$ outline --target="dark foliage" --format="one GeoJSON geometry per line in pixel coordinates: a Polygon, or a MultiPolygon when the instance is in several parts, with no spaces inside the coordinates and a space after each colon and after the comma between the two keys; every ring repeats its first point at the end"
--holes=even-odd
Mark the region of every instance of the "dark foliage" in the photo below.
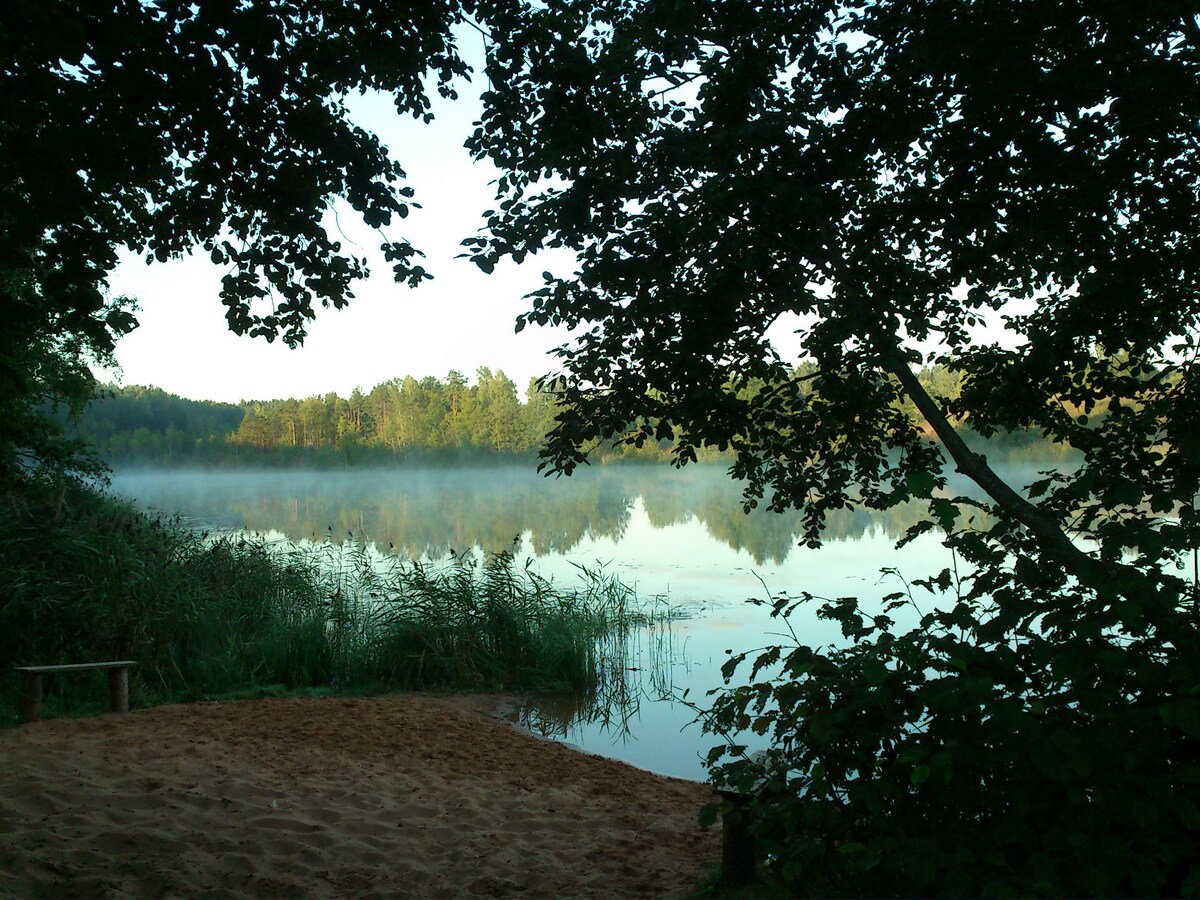
{"type": "Polygon", "coordinates": [[[948,574],[929,581],[941,597],[919,627],[905,633],[843,598],[823,610],[845,624],[844,648],[775,647],[749,666],[749,683],[716,699],[714,726],[770,731],[776,749],[763,768],[725,756],[734,773],[771,779],[757,812],[762,870],[782,892],[877,894],[1197,893],[1187,845],[1197,831],[1195,554],[1198,543],[1195,365],[1200,304],[1200,152],[1200,21],[1195,3],[982,1],[898,3],[586,0],[548,4],[479,3],[492,30],[485,112],[470,145],[504,169],[486,232],[467,245],[482,268],[547,247],[571,247],[581,260],[573,278],[547,277],[520,324],[568,324],[577,336],[560,350],[562,406],[545,454],[548,467],[569,473],[599,440],[672,440],[681,465],[704,443],[733,451],[749,505],[803,509],[809,542],[820,541],[827,513],[861,505],[882,510],[915,499],[928,513],[912,534],[940,526],[962,565],[957,593],[948,574]],[[1058,468],[1019,494],[958,433],[963,423],[988,436],[1030,428],[1083,457],[1079,469],[1058,468]],[[958,397],[923,385],[914,369],[941,360],[962,377],[958,397]],[[983,501],[945,494],[945,459],[984,490],[983,501]],[[779,327],[796,329],[799,358],[780,355],[779,327]],[[902,412],[911,403],[924,427],[902,412]]]}
{"type": "MultiPolygon", "coordinates": [[[[459,15],[457,3],[434,0],[404,5],[338,3],[198,4],[143,2],[116,4],[13,2],[0,7],[0,346],[0,477],[7,481],[50,476],[73,461],[56,425],[42,413],[47,402],[78,406],[91,396],[87,360],[108,358],[116,339],[137,325],[128,303],[105,296],[105,281],[123,248],[160,261],[199,249],[227,268],[220,296],[233,332],[300,343],[317,304],[342,308],[366,267],[327,234],[321,222],[334,198],[343,198],[374,228],[406,215],[413,191],[402,183],[404,172],[375,137],[348,122],[344,100],[353,91],[377,89],[393,93],[399,111],[428,119],[427,85],[451,95],[450,79],[465,72],[448,31],[459,15]]],[[[385,239],[383,247],[398,279],[414,285],[428,277],[407,241],[385,239]]]]}

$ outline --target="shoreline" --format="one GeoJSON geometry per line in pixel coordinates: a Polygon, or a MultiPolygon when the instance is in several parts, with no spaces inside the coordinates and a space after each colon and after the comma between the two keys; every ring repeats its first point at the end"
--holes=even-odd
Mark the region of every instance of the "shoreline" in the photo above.
{"type": "Polygon", "coordinates": [[[589,757],[614,761],[656,777],[711,787],[709,779],[693,778],[653,770],[629,761],[590,750],[583,746],[538,733],[511,717],[517,715],[524,695],[517,693],[474,692],[458,693],[411,692],[408,696],[418,697],[437,702],[442,702],[483,715],[514,730],[518,734],[557,745],[589,757]]]}

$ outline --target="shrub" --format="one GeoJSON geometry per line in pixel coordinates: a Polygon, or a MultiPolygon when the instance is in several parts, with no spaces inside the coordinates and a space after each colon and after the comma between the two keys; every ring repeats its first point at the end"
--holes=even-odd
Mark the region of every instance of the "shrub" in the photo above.
{"type": "MultiPolygon", "coordinates": [[[[848,644],[836,649],[808,647],[798,640],[730,658],[723,669],[727,682],[748,663],[749,681],[718,694],[706,727],[726,733],[749,730],[772,737],[772,751],[752,762],[735,742],[712,750],[713,773],[749,790],[759,777],[768,779],[752,810],[762,877],[786,893],[829,895],[1194,895],[1200,892],[1200,870],[1194,851],[1200,813],[1200,660],[1178,648],[1194,646],[1193,615],[1175,619],[1178,629],[1138,626],[1139,613],[1077,589],[1040,590],[1024,582],[1021,566],[1012,572],[990,570],[944,608],[923,614],[915,628],[901,632],[889,615],[915,599],[908,591],[890,596],[884,614],[868,617],[853,598],[821,602],[819,616],[838,621],[848,644]]],[[[771,616],[784,622],[798,606],[819,601],[804,595],[772,600],[771,616]]],[[[937,595],[952,585],[950,572],[917,584],[937,595]]]]}

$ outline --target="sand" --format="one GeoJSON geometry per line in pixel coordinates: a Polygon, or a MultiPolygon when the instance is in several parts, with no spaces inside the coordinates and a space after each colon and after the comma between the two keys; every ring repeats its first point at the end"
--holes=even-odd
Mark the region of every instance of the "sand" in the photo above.
{"type": "Polygon", "coordinates": [[[0,896],[33,897],[469,897],[474,896],[589,897],[679,896],[687,893],[719,860],[720,829],[700,830],[697,813],[712,795],[703,784],[662,777],[530,736],[488,715],[490,700],[413,696],[372,699],[277,699],[157,707],[128,714],[36,723],[0,732],[0,896]]]}

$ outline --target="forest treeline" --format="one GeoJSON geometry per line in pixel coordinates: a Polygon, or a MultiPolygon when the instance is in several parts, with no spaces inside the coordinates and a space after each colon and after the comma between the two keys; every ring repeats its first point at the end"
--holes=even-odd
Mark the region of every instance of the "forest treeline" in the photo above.
{"type": "MultiPolygon", "coordinates": [[[[425,462],[533,457],[554,422],[556,398],[531,379],[521,397],[515,384],[503,371],[480,367],[472,382],[455,370],[444,377],[396,378],[377,385],[368,392],[356,389],[346,398],[333,392],[313,397],[227,403],[186,399],[151,386],[105,386],[70,428],[75,436],[88,441],[109,464],[206,465],[368,465],[410,460],[425,462]]],[[[598,459],[662,460],[670,457],[670,444],[601,446],[596,449],[598,459]]],[[[932,394],[954,399],[962,388],[958,374],[943,365],[926,369],[919,376],[932,394]]],[[[1013,436],[1006,440],[1012,445],[1044,445],[1039,435],[1013,436]]],[[[716,460],[722,455],[711,449],[701,456],[716,460]]]]}
{"type": "MultiPolygon", "coordinates": [[[[438,459],[532,456],[554,421],[554,398],[531,381],[521,397],[515,383],[502,372],[481,367],[470,382],[461,372],[451,371],[446,377],[396,378],[377,385],[368,392],[356,389],[347,397],[332,393],[299,399],[253,400],[236,404],[185,399],[151,386],[104,387],[73,427],[75,436],[88,440],[109,463],[211,464],[314,463],[348,464],[385,462],[399,458],[438,459]]],[[[654,450],[630,451],[648,457],[654,450]]]]}

